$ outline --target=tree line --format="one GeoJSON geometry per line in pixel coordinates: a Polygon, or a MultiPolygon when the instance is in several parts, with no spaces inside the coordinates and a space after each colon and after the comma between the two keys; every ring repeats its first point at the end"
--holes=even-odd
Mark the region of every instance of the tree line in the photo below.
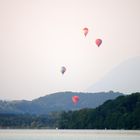
{"type": "Polygon", "coordinates": [[[64,129],[140,129],[140,93],[136,93],[134,94],[133,94],[125,96],[121,96],[114,100],[110,100],[106,101],[103,105],[100,106],[95,109],[83,109],[78,111],[74,111],[64,112],[61,114],[61,119],[59,123],[59,128],[64,129]]]}
{"type": "Polygon", "coordinates": [[[39,115],[23,114],[0,114],[0,128],[5,129],[5,128],[20,129],[39,129],[43,128],[43,129],[47,128],[45,129],[50,129],[50,128],[52,129],[58,127],[57,125],[58,123],[56,122],[60,119],[57,118],[60,116],[59,113],[50,113],[52,114],[43,115],[39,115]]]}

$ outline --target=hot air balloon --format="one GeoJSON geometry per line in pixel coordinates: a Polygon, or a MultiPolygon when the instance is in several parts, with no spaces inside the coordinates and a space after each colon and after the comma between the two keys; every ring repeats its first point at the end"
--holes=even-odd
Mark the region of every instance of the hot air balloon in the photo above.
{"type": "Polygon", "coordinates": [[[79,96],[72,96],[72,100],[74,104],[78,104],[77,103],[79,100],[79,96]]]}
{"type": "Polygon", "coordinates": [[[102,40],[100,39],[96,39],[95,42],[98,47],[102,44],[102,40]]]}
{"type": "Polygon", "coordinates": [[[66,71],[66,69],[63,65],[61,68],[61,72],[63,75],[66,71]]]}
{"type": "Polygon", "coordinates": [[[87,35],[89,30],[88,29],[86,26],[84,29],[83,27],[84,34],[86,38],[86,34],[87,35]]]}

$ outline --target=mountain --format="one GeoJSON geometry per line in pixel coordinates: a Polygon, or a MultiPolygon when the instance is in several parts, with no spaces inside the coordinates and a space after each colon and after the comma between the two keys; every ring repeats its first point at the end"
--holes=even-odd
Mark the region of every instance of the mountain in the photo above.
{"type": "Polygon", "coordinates": [[[116,99],[107,101],[103,104],[95,109],[84,109],[76,111],[71,111],[62,113],[61,118],[59,124],[59,128],[62,129],[127,129],[140,130],[140,93],[135,93],[130,95],[117,97],[116,99]]]}
{"type": "Polygon", "coordinates": [[[130,59],[122,63],[116,67],[111,71],[104,77],[99,81],[91,86],[86,90],[89,92],[107,91],[111,90],[116,91],[118,91],[124,93],[133,93],[139,91],[140,91],[140,57],[137,57],[130,59]]]}
{"type": "Polygon", "coordinates": [[[33,114],[46,114],[52,112],[59,111],[78,110],[84,108],[95,108],[100,105],[104,103],[106,101],[110,99],[114,99],[119,96],[123,95],[122,93],[110,91],[110,92],[91,93],[86,93],[68,92],[60,92],[52,94],[47,95],[43,97],[38,98],[31,101],[22,100],[16,101],[0,101],[0,113],[3,114],[26,114],[24,113],[33,114]],[[76,105],[72,103],[71,97],[75,95],[79,96],[80,100],[79,101],[76,105]]]}

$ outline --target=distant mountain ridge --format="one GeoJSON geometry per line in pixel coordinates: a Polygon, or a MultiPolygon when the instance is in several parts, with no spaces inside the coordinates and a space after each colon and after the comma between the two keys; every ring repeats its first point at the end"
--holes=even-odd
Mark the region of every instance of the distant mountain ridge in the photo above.
{"type": "Polygon", "coordinates": [[[33,114],[47,114],[51,112],[61,111],[78,110],[84,108],[95,108],[102,104],[106,101],[112,99],[114,99],[119,96],[123,95],[122,93],[110,91],[110,92],[91,93],[87,93],[69,92],[60,92],[52,94],[47,95],[33,100],[31,101],[24,100],[12,101],[4,101],[0,100],[0,113],[3,114],[26,114],[24,113],[33,114]],[[78,104],[73,104],[71,98],[75,95],[76,95],[80,97],[78,104]]]}
{"type": "Polygon", "coordinates": [[[96,83],[90,86],[86,91],[91,92],[108,91],[110,90],[117,91],[124,93],[132,93],[140,91],[140,56],[139,56],[132,58],[125,61],[120,64],[109,72],[106,76],[101,79],[96,83]]]}

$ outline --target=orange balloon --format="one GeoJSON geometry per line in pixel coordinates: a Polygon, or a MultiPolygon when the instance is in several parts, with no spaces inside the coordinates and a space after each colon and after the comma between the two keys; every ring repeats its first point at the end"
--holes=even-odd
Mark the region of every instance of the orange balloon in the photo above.
{"type": "Polygon", "coordinates": [[[83,29],[85,37],[87,36],[88,32],[89,31],[87,27],[83,28],[83,29]]]}
{"type": "Polygon", "coordinates": [[[79,96],[72,96],[72,100],[74,104],[78,104],[77,103],[79,100],[79,96]]]}
{"type": "Polygon", "coordinates": [[[102,44],[102,40],[100,39],[96,39],[95,42],[98,47],[102,44]]]}

